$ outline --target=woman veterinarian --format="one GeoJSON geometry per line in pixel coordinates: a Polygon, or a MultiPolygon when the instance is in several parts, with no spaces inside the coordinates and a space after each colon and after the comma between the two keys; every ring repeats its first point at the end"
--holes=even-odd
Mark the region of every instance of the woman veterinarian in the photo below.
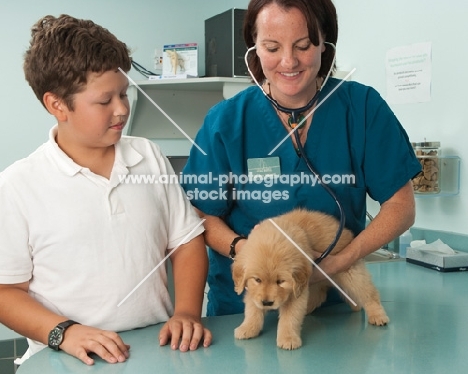
{"type": "MultiPolygon", "coordinates": [[[[373,88],[354,82],[346,82],[333,78],[335,67],[335,54],[338,32],[336,9],[330,0],[251,0],[248,7],[244,25],[244,37],[248,50],[246,60],[255,84],[228,100],[220,102],[209,111],[194,141],[206,154],[193,146],[184,174],[196,177],[183,185],[191,201],[205,220],[205,240],[209,248],[210,265],[208,278],[209,288],[207,315],[241,314],[244,309],[242,298],[235,293],[231,273],[232,258],[242,250],[243,236],[247,236],[254,226],[262,220],[287,212],[297,207],[321,211],[339,217],[344,211],[345,225],[357,236],[344,250],[332,258],[328,256],[319,265],[330,275],[346,269],[358,259],[364,257],[395,238],[414,223],[415,209],[411,179],[421,170],[405,131],[387,104],[373,88]],[[381,204],[380,212],[366,229],[366,194],[381,204]],[[322,179],[320,184],[307,165],[306,159],[322,179]]],[[[312,282],[324,277],[315,271],[312,282]]]]}

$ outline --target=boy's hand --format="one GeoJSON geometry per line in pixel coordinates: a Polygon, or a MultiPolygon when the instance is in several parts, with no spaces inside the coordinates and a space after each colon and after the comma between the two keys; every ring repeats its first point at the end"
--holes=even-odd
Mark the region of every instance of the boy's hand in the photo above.
{"type": "Polygon", "coordinates": [[[178,349],[183,352],[190,350],[196,350],[201,340],[203,339],[203,347],[211,346],[212,336],[211,332],[202,325],[199,318],[186,314],[175,314],[162,328],[159,335],[160,346],[168,345],[169,339],[172,350],[178,349]]]}
{"type": "Polygon", "coordinates": [[[129,356],[129,351],[130,346],[125,344],[117,333],[77,324],[70,327],[66,330],[63,342],[60,346],[61,349],[71,355],[76,357],[88,365],[94,365],[94,360],[88,356],[88,353],[94,353],[109,363],[113,363],[124,362],[129,356]]]}

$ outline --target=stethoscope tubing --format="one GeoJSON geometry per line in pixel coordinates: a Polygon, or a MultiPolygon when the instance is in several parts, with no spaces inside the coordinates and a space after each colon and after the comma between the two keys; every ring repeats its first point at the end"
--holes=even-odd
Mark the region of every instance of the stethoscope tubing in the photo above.
{"type": "Polygon", "coordinates": [[[345,225],[345,214],[342,206],[333,190],[325,183],[323,181],[321,177],[312,165],[307,157],[304,149],[301,143],[298,131],[295,131],[294,133],[299,153],[302,158],[306,164],[308,168],[314,175],[316,177],[320,184],[334,200],[339,210],[339,225],[333,241],[322,254],[318,258],[314,260],[315,264],[319,264],[324,258],[328,256],[330,252],[334,249],[340,238],[345,225]]]}
{"type": "MultiPolygon", "coordinates": [[[[307,167],[317,179],[320,184],[333,199],[338,207],[340,217],[339,221],[339,225],[334,239],[324,252],[318,258],[314,260],[315,264],[319,264],[322,260],[328,256],[335,247],[340,238],[345,225],[345,214],[342,206],[333,190],[324,182],[319,174],[308,159],[305,151],[301,143],[298,130],[302,123],[299,123],[297,127],[293,130],[298,149],[299,149],[299,155],[304,161],[307,167]]],[[[293,122],[297,123],[298,116],[312,107],[318,100],[320,92],[326,84],[332,72],[336,57],[336,53],[335,54],[329,71],[321,86],[317,91],[312,99],[304,106],[300,108],[287,108],[281,105],[274,99],[264,91],[263,87],[258,82],[249,67],[247,55],[257,47],[255,45],[247,50],[244,57],[244,60],[248,71],[255,84],[260,88],[264,95],[272,104],[278,110],[291,115],[293,122]]],[[[336,48],[333,43],[325,42],[324,43],[332,46],[336,52],[336,48]]]]}

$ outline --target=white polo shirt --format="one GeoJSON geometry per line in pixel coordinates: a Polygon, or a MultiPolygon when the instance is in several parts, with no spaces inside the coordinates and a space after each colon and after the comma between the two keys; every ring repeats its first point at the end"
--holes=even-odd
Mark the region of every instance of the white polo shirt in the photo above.
{"type": "MultiPolygon", "coordinates": [[[[0,284],[12,284],[30,281],[30,295],[52,311],[84,324],[108,330],[119,331],[141,327],[167,320],[174,310],[168,293],[166,267],[161,265],[122,305],[117,306],[165,257],[168,249],[175,248],[199,224],[197,228],[183,243],[204,232],[200,220],[178,184],[144,183],[126,183],[120,181],[124,175],[146,175],[155,177],[173,173],[171,166],[155,144],[146,139],[124,136],[116,145],[115,161],[110,179],[99,176],[73,162],[55,143],[56,126],[51,131],[49,140],[28,157],[15,163],[0,174],[0,284]]],[[[31,354],[45,346],[30,341],[31,354]]]]}

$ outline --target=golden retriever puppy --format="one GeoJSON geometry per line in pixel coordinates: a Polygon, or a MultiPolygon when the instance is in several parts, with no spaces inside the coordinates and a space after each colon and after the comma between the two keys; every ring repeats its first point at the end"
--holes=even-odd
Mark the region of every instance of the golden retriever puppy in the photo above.
{"type": "MultiPolygon", "coordinates": [[[[277,346],[289,350],[299,348],[302,344],[300,333],[304,317],[325,302],[327,291],[333,285],[327,280],[309,285],[309,279],[313,270],[313,266],[309,259],[269,220],[264,220],[251,232],[241,251],[236,257],[232,267],[232,273],[236,292],[240,294],[245,291],[244,301],[245,305],[245,317],[243,322],[235,331],[235,339],[248,339],[258,336],[263,327],[265,313],[270,310],[279,310],[279,318],[277,336],[277,346]]],[[[323,253],[334,239],[339,223],[334,217],[319,212],[297,209],[272,219],[290,239],[312,259],[311,249],[323,253]]],[[[358,260],[350,269],[330,278],[358,305],[351,308],[356,311],[363,308],[367,314],[369,323],[375,325],[385,325],[390,321],[381,304],[379,294],[372,282],[371,277],[365,266],[364,260],[358,260]]],[[[329,256],[337,253],[353,240],[353,234],[345,228],[337,244],[329,256]]]]}

